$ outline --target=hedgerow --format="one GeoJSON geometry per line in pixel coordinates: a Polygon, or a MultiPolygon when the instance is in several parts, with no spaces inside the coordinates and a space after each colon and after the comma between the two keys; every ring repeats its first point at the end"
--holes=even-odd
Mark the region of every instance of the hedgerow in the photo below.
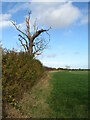
{"type": "Polygon", "coordinates": [[[31,56],[27,54],[29,53],[20,52],[18,53],[13,50],[11,51],[3,51],[2,56],[2,88],[3,96],[2,96],[4,103],[7,102],[7,104],[10,100],[11,99],[10,96],[17,101],[19,101],[22,97],[24,92],[29,91],[36,81],[43,75],[44,71],[44,69],[42,65],[39,60],[34,59],[30,57],[31,56]]]}

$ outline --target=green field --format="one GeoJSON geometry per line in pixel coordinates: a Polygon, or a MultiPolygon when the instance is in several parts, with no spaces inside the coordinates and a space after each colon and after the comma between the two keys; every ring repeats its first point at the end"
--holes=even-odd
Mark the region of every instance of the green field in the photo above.
{"type": "Polygon", "coordinates": [[[70,117],[75,118],[75,117],[79,118],[77,117],[83,118],[88,116],[88,72],[82,71],[83,72],[77,71],[70,72],[64,71],[66,72],[61,72],[51,73],[51,79],[50,84],[54,85],[53,86],[53,89],[50,96],[49,97],[48,101],[49,105],[56,113],[56,117],[63,117],[61,118],[65,117],[67,118],[70,117]]]}
{"type": "MultiPolygon", "coordinates": [[[[27,93],[25,93],[23,98],[21,102],[20,103],[22,106],[24,114],[22,117],[25,117],[30,118],[28,117],[37,118],[87,118],[88,116],[88,72],[84,71],[80,72],[81,71],[74,71],[70,72],[66,71],[61,71],[59,72],[50,72],[41,79],[37,84],[33,86],[32,90],[27,93]]],[[[14,117],[21,117],[21,115],[14,110],[14,112],[17,116],[14,117]]],[[[8,114],[12,114],[12,111],[7,111],[10,113],[8,114]]]]}

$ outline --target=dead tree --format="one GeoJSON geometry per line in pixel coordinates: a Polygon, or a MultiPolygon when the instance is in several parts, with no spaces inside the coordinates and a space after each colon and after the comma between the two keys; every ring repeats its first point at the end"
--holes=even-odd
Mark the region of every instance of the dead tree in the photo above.
{"type": "Polygon", "coordinates": [[[38,37],[40,36],[38,35],[42,35],[40,34],[46,32],[49,36],[48,32],[51,28],[50,26],[50,28],[46,30],[47,29],[40,29],[39,31],[37,26],[36,28],[36,19],[35,21],[33,27],[34,25],[34,31],[33,35],[31,35],[30,26],[31,28],[30,19],[31,12],[29,12],[29,14],[27,18],[26,19],[26,32],[22,32],[24,31],[20,30],[20,26],[19,28],[15,23],[16,22],[11,21],[14,26],[19,33],[18,37],[19,35],[19,40],[25,51],[29,53],[28,54],[32,57],[34,57],[36,55],[40,55],[42,52],[46,47],[48,43],[45,43],[47,42],[43,39],[38,37]]]}

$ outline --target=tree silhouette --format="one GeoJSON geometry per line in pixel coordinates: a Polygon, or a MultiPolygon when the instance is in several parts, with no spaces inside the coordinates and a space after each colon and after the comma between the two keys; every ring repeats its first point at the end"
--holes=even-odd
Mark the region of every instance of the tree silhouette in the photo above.
{"type": "Polygon", "coordinates": [[[45,32],[49,35],[49,39],[50,41],[50,36],[48,32],[51,28],[50,26],[50,28],[46,30],[47,29],[39,29],[38,31],[38,27],[36,25],[36,19],[35,21],[33,27],[34,25],[34,32],[32,36],[30,30],[31,25],[30,20],[31,15],[31,11],[30,10],[28,17],[26,17],[26,32],[22,32],[24,31],[20,30],[20,26],[19,28],[15,23],[16,22],[11,21],[14,26],[19,33],[18,37],[19,35],[19,40],[25,51],[25,52],[29,52],[27,53],[32,57],[34,57],[36,55],[40,55],[42,52],[46,47],[48,43],[48,42],[45,41],[45,39],[39,38],[39,35],[42,35],[40,34],[45,32]]]}

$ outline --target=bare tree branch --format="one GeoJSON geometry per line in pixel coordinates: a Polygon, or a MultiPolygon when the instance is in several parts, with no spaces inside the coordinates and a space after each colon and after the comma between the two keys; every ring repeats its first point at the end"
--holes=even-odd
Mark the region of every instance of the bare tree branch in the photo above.
{"type": "Polygon", "coordinates": [[[26,44],[26,47],[28,51],[28,43],[26,39],[25,38],[24,36],[23,38],[23,36],[19,34],[18,36],[22,38],[24,40],[25,40],[26,44]]]}
{"type": "Polygon", "coordinates": [[[27,34],[26,34],[19,29],[19,27],[17,27],[17,25],[12,21],[11,20],[12,23],[18,31],[27,37],[28,37],[27,34]]]}
{"type": "Polygon", "coordinates": [[[23,37],[23,36],[19,34],[18,36],[21,37],[24,41],[25,39],[26,44],[27,43],[27,39],[26,41],[25,37],[23,37]]]}
{"type": "Polygon", "coordinates": [[[35,42],[34,50],[35,48],[33,55],[34,53],[34,57],[36,55],[40,55],[46,47],[47,45],[46,41],[44,39],[42,40],[37,42],[37,45],[35,42]]]}
{"type": "Polygon", "coordinates": [[[28,17],[26,19],[26,29],[25,33],[21,30],[20,29],[15,23],[16,22],[11,21],[14,26],[16,29],[16,30],[20,32],[21,33],[17,36],[19,36],[19,40],[22,46],[24,47],[26,53],[27,52],[28,52],[30,56],[34,57],[36,55],[40,55],[42,52],[46,47],[48,43],[48,41],[47,43],[44,39],[40,38],[42,39],[39,39],[39,35],[42,35],[40,34],[46,32],[46,33],[49,37],[49,42],[50,40],[50,36],[48,32],[51,28],[51,27],[48,29],[42,29],[38,30],[38,27],[36,25],[37,18],[35,21],[33,27],[34,25],[34,33],[31,37],[30,27],[31,23],[30,22],[30,18],[31,12],[30,10],[28,17]],[[24,43],[25,41],[25,45],[24,43]]]}
{"type": "Polygon", "coordinates": [[[30,16],[31,12],[29,12],[29,15],[27,19],[26,17],[26,24],[28,36],[29,40],[31,38],[30,33],[30,26],[29,22],[30,20],[30,16]]]}
{"type": "Polygon", "coordinates": [[[37,17],[34,22],[34,26],[33,24],[34,30],[34,34],[38,29],[38,27],[36,27],[37,17]]]}
{"type": "Polygon", "coordinates": [[[42,33],[45,32],[49,31],[51,28],[51,26],[49,29],[45,30],[42,29],[35,32],[31,39],[32,39],[32,41],[42,33]]]}
{"type": "Polygon", "coordinates": [[[25,51],[26,51],[25,43],[24,45],[22,41],[19,37],[19,41],[20,41],[22,46],[24,47],[25,51]]]}

